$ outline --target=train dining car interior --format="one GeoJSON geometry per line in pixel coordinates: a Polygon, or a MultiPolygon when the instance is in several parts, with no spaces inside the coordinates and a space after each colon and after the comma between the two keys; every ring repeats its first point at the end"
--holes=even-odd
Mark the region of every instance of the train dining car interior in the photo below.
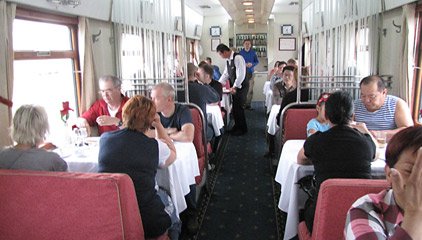
{"type": "Polygon", "coordinates": [[[179,239],[184,240],[245,239],[422,239],[422,47],[422,0],[0,0],[0,239],[10,240],[31,239],[179,239]]]}

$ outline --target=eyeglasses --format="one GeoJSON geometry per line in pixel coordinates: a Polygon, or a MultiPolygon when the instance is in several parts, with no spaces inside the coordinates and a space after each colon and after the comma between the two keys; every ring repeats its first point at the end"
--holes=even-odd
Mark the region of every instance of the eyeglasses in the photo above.
{"type": "Polygon", "coordinates": [[[116,87],[110,89],[100,90],[97,92],[100,94],[111,94],[112,93],[115,88],[116,90],[116,87]]]}
{"type": "Polygon", "coordinates": [[[360,97],[362,100],[366,100],[367,99],[371,101],[375,99],[379,96],[379,93],[375,94],[365,95],[361,95],[360,97]]]}

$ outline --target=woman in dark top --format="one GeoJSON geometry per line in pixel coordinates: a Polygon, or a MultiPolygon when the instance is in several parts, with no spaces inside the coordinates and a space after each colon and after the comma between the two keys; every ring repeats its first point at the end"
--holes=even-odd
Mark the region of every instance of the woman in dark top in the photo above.
{"type": "Polygon", "coordinates": [[[112,132],[103,133],[100,139],[99,164],[99,172],[120,173],[124,173],[129,175],[133,181],[140,211],[144,230],[146,238],[155,238],[165,233],[172,224],[170,216],[165,210],[165,206],[159,194],[155,179],[158,167],[166,167],[173,163],[176,157],[175,147],[171,140],[167,135],[158,115],[155,106],[151,100],[142,96],[135,96],[128,100],[122,109],[123,128],[112,132]],[[150,138],[148,133],[151,127],[155,128],[158,139],[150,138]]]}
{"type": "MultiPolygon", "coordinates": [[[[376,151],[376,145],[364,123],[352,123],[353,113],[353,100],[349,93],[341,91],[333,93],[328,99],[325,106],[325,114],[332,128],[325,132],[317,132],[308,137],[298,155],[298,164],[313,164],[315,169],[314,175],[316,182],[316,193],[318,193],[320,185],[327,179],[332,178],[371,178],[371,161],[374,159],[376,151]]],[[[309,207],[305,208],[305,221],[310,233],[312,230],[314,214],[317,196],[314,196],[309,207]]]]}

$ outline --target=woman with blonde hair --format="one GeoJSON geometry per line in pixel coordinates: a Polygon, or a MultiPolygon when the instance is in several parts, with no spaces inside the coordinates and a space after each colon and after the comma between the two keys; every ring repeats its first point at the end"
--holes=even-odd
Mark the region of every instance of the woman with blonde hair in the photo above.
{"type": "Polygon", "coordinates": [[[13,120],[13,123],[11,127],[11,136],[16,145],[4,149],[0,151],[0,168],[7,169],[21,169],[47,171],[67,171],[67,163],[56,153],[47,151],[39,146],[43,144],[49,130],[49,126],[47,114],[43,107],[34,105],[23,105],[16,110],[13,120]]]}
{"type": "MultiPolygon", "coordinates": [[[[137,95],[129,99],[124,106],[122,111],[123,125],[122,129],[110,132],[106,132],[102,134],[100,139],[99,162],[99,172],[120,173],[128,174],[131,178],[134,184],[146,239],[147,238],[155,238],[166,233],[172,224],[176,230],[170,233],[178,236],[179,231],[176,213],[172,207],[167,207],[172,205],[169,196],[162,190],[157,191],[158,187],[155,180],[157,169],[166,167],[173,163],[176,157],[176,153],[174,145],[172,141],[169,137],[160,121],[160,117],[156,112],[156,108],[152,100],[146,97],[137,95]],[[149,132],[151,128],[155,128],[157,139],[150,137],[149,132]]],[[[178,237],[170,237],[174,239],[178,237]]]]}

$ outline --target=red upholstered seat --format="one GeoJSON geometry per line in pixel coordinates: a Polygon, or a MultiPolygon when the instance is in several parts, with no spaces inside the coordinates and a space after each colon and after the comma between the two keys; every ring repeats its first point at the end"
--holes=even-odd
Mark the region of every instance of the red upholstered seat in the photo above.
{"type": "Polygon", "coordinates": [[[205,121],[204,116],[201,109],[195,104],[191,103],[183,103],[189,106],[191,112],[193,123],[195,128],[194,137],[193,143],[197,152],[199,170],[201,175],[195,178],[196,184],[202,186],[205,182],[207,168],[206,167],[208,164],[208,157],[207,142],[206,137],[205,121]]]}
{"type": "Polygon", "coordinates": [[[378,193],[389,186],[386,180],[356,179],[328,179],[322,183],[318,197],[313,227],[312,236],[310,235],[308,230],[304,221],[299,223],[298,230],[299,239],[318,239],[331,240],[344,239],[343,234],[347,211],[357,199],[369,193],[378,193]]]}
{"type": "Polygon", "coordinates": [[[307,124],[311,119],[317,117],[317,112],[315,108],[290,108],[286,110],[284,115],[283,126],[283,137],[284,141],[295,139],[307,139],[307,134],[306,130],[307,124]]]}
{"type": "MultiPolygon", "coordinates": [[[[124,174],[106,174],[32,171],[14,170],[0,170],[0,238],[9,240],[28,239],[34,240],[57,239],[81,239],[85,240],[96,239],[144,239],[144,233],[133,183],[129,176],[124,174]]],[[[166,235],[161,237],[166,240],[166,235]]]]}

